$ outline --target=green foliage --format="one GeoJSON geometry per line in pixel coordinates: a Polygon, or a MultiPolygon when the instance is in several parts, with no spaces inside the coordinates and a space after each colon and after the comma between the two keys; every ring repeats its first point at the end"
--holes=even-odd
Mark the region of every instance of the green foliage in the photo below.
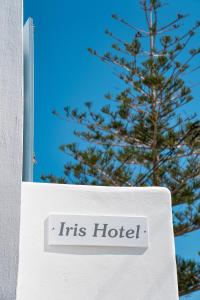
{"type": "MultiPolygon", "coordinates": [[[[190,44],[200,26],[200,21],[184,33],[178,31],[187,16],[180,14],[167,24],[162,25],[159,19],[159,10],[162,5],[160,0],[141,0],[140,2],[146,18],[146,30],[136,27],[118,16],[113,14],[113,19],[130,29],[132,39],[125,41],[111,32],[106,29],[106,34],[114,41],[110,51],[102,55],[90,48],[89,52],[103,62],[115,67],[115,73],[124,88],[117,94],[106,93],[105,102],[99,111],[94,110],[91,102],[85,104],[86,111],[81,112],[77,109],[64,108],[64,116],[67,121],[75,121],[78,125],[74,132],[75,136],[85,142],[80,145],[76,144],[64,144],[59,148],[71,158],[64,167],[65,178],[57,178],[51,175],[42,177],[51,182],[113,186],[161,186],[168,187],[172,192],[172,198],[174,209],[174,231],[176,236],[185,234],[200,228],[200,180],[199,176],[200,166],[199,162],[200,150],[200,123],[196,115],[186,116],[183,112],[183,107],[193,100],[191,87],[186,81],[188,74],[199,69],[198,62],[200,48],[190,49],[190,44]]],[[[178,259],[180,295],[187,294],[200,288],[199,275],[199,267],[194,262],[178,259]]],[[[54,111],[55,115],[59,114],[54,111]]]]}
{"type": "Polygon", "coordinates": [[[177,260],[178,271],[179,285],[179,292],[180,296],[182,295],[186,295],[191,293],[191,291],[199,290],[200,280],[200,264],[198,264],[194,261],[190,260],[182,260],[184,259],[178,257],[177,260]]]}

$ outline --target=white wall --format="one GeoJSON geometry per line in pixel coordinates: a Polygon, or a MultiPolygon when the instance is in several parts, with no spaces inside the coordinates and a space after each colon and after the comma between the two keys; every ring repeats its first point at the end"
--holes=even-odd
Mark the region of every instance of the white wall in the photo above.
{"type": "Polygon", "coordinates": [[[21,221],[20,242],[19,276],[17,300],[129,300],[177,300],[178,298],[175,257],[171,209],[170,193],[167,189],[159,188],[127,188],[95,187],[64,185],[32,183],[22,183],[21,221]],[[48,246],[45,234],[45,222],[50,214],[73,214],[127,216],[146,216],[149,224],[149,248],[143,253],[139,253],[130,248],[63,246],[48,246]]]}
{"type": "Polygon", "coordinates": [[[18,239],[19,227],[20,205],[21,174],[22,164],[22,77],[22,0],[1,0],[0,3],[0,300],[12,300],[16,299],[15,295],[17,276],[18,254],[18,239]]]}

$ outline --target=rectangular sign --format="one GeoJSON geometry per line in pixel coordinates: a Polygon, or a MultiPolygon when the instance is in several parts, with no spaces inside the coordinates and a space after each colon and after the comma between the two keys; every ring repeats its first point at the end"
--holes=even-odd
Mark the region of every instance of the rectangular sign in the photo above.
{"type": "Polygon", "coordinates": [[[77,215],[50,215],[48,218],[48,245],[68,245],[91,246],[104,246],[125,247],[144,248],[148,248],[148,233],[147,218],[143,217],[125,216],[99,216],[77,215]]]}

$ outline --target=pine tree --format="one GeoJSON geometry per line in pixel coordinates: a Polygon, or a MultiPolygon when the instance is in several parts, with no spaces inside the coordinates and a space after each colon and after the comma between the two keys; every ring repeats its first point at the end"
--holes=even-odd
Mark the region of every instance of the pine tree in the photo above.
{"type": "MultiPolygon", "coordinates": [[[[174,220],[174,230],[175,236],[181,236],[196,230],[200,229],[200,180],[199,176],[200,170],[199,156],[200,152],[200,123],[196,115],[184,116],[183,107],[193,100],[191,87],[186,83],[188,76],[199,69],[197,62],[200,52],[200,48],[190,48],[192,40],[200,26],[200,22],[196,22],[193,27],[183,33],[180,29],[187,16],[179,14],[167,24],[162,24],[159,15],[162,4],[160,0],[141,0],[140,4],[146,19],[146,25],[144,29],[139,28],[131,24],[117,15],[113,15],[112,18],[128,28],[133,36],[129,41],[125,41],[106,29],[106,34],[114,40],[111,51],[101,55],[97,51],[89,49],[90,53],[98,58],[103,62],[114,66],[115,74],[120,80],[121,91],[117,94],[109,93],[105,95],[105,103],[99,111],[94,110],[91,102],[85,103],[87,109],[83,112],[65,107],[64,112],[65,119],[77,122],[77,128],[74,132],[75,136],[82,140],[83,144],[72,143],[63,145],[59,148],[73,159],[68,160],[64,168],[64,178],[58,178],[52,175],[41,177],[51,182],[114,186],[164,186],[169,188],[172,193],[174,220]]],[[[193,261],[186,261],[177,257],[180,295],[185,295],[200,289],[200,265],[193,261]]],[[[55,115],[59,114],[54,110],[55,115]]]]}

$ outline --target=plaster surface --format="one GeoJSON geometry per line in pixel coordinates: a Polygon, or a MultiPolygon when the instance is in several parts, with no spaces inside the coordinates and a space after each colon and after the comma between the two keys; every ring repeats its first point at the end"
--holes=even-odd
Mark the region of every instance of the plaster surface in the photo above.
{"type": "Polygon", "coordinates": [[[21,185],[22,157],[22,135],[23,97],[22,86],[23,78],[22,47],[22,0],[1,0],[0,3],[0,161],[0,229],[0,300],[12,300],[16,299],[16,288],[17,278],[19,235],[20,207],[21,195],[20,197],[21,185]]]}
{"type": "Polygon", "coordinates": [[[170,195],[169,190],[162,188],[126,188],[96,187],[65,185],[34,183],[22,183],[22,190],[20,248],[20,258],[17,300],[120,300],[178,300],[176,270],[170,195]],[[45,222],[50,214],[72,214],[126,216],[147,216],[149,231],[149,248],[142,253],[130,248],[117,247],[59,246],[48,245],[45,230],[45,222]]]}

